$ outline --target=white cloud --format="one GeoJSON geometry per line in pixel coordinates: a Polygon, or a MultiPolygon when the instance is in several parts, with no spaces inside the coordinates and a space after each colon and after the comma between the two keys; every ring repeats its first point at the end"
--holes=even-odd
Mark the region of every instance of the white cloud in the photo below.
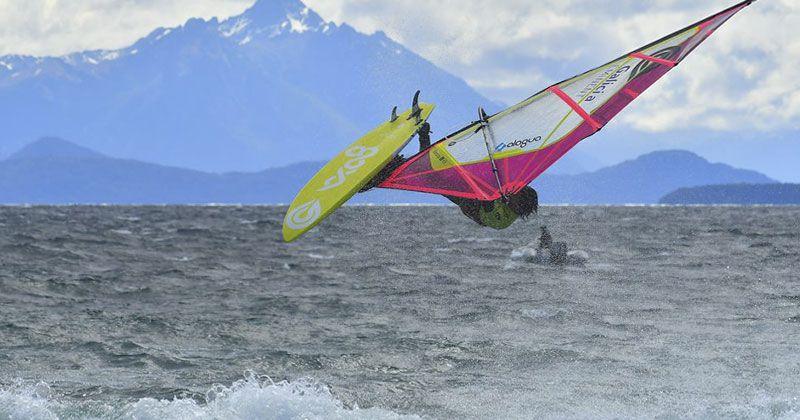
{"type": "Polygon", "coordinates": [[[112,49],[126,46],[160,26],[166,27],[179,25],[192,17],[210,18],[214,16],[224,17],[239,13],[252,4],[252,0],[0,0],[0,55],[13,54],[38,55],[60,55],[88,49],[112,49]]]}
{"type": "MultiPolygon", "coordinates": [[[[511,0],[488,2],[484,0],[441,0],[433,7],[422,7],[414,1],[352,0],[306,0],[326,18],[341,22],[345,21],[366,32],[381,30],[443,67],[463,77],[485,94],[510,103],[526,97],[544,86],[594,66],[734,4],[734,0],[695,1],[691,0],[663,0],[644,2],[635,0],[511,0]],[[521,86],[528,73],[530,81],[542,83],[521,86]]],[[[800,65],[800,39],[795,31],[800,25],[800,2],[793,0],[758,1],[727,24],[671,74],[640,99],[639,103],[624,113],[620,122],[641,130],[661,131],[692,126],[720,130],[797,128],[800,124],[800,79],[795,74],[800,65]]]]}
{"type": "Polygon", "coordinates": [[[800,64],[800,41],[792,29],[800,25],[800,4],[761,2],[746,10],[710,39],[678,69],[643,97],[644,101],[625,114],[623,121],[637,128],[652,131],[664,131],[676,127],[701,127],[719,130],[734,130],[745,129],[768,130],[797,128],[800,121],[800,110],[795,99],[800,88],[800,78],[796,78],[796,70],[800,64]],[[668,100],[658,100],[667,97],[667,92],[679,92],[668,100]],[[649,120],[655,113],[662,113],[661,118],[649,120]],[[665,108],[679,112],[664,112],[665,108]]]}
{"type": "MultiPolygon", "coordinates": [[[[550,83],[560,80],[610,59],[733,4],[736,0],[655,0],[651,1],[629,0],[439,0],[435,4],[409,0],[308,0],[304,2],[327,19],[348,23],[366,34],[380,30],[438,65],[466,79],[487,96],[510,103],[526,97],[550,83]]],[[[743,129],[800,128],[800,82],[795,69],[800,68],[800,40],[795,31],[800,25],[800,0],[774,0],[757,2],[726,25],[672,73],[642,97],[638,104],[623,113],[619,123],[647,131],[662,131],[677,127],[698,127],[730,130],[743,129]]],[[[84,49],[124,47],[159,26],[177,26],[190,17],[224,17],[244,11],[254,0],[0,0],[0,53],[61,54],[84,49]]]]}

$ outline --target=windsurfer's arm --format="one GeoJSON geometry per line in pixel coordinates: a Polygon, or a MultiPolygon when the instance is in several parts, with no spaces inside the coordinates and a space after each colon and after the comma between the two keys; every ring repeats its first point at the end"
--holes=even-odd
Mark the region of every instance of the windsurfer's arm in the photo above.
{"type": "Polygon", "coordinates": [[[431,140],[430,136],[431,132],[431,128],[429,123],[425,122],[420,128],[418,132],[418,137],[420,145],[420,152],[421,152],[427,149],[431,146],[431,140]]]}

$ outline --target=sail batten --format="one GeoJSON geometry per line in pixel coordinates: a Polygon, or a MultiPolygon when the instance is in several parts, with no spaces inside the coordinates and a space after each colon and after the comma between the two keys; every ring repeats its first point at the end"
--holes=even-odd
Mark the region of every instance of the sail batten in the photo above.
{"type": "Polygon", "coordinates": [[[631,58],[637,58],[664,65],[671,67],[677,66],[677,62],[661,58],[651,56],[638,52],[630,55],[631,58]]]}
{"type": "Polygon", "coordinates": [[[555,94],[560,98],[571,108],[577,113],[590,125],[597,130],[601,130],[602,125],[596,121],[576,102],[570,97],[566,93],[556,86],[551,86],[548,90],[555,94]]]}

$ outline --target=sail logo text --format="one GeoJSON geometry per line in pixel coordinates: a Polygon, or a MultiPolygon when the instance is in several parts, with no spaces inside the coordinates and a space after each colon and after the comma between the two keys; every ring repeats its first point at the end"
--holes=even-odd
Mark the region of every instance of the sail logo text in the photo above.
{"type": "Polygon", "coordinates": [[[581,97],[588,95],[584,101],[585,102],[589,102],[593,101],[605,93],[607,89],[619,82],[622,76],[630,70],[632,66],[625,65],[612,74],[607,79],[597,82],[593,81],[589,87],[580,93],[581,97]]]}
{"type": "Polygon", "coordinates": [[[322,192],[331,190],[340,186],[345,182],[348,176],[355,173],[366,164],[367,159],[375,156],[378,152],[380,148],[374,147],[369,148],[361,146],[356,146],[346,150],[345,155],[350,159],[341,166],[334,175],[325,180],[324,186],[317,191],[322,192]]]}
{"type": "Polygon", "coordinates": [[[538,137],[525,139],[517,140],[507,143],[501,143],[496,146],[495,152],[501,152],[506,149],[516,147],[520,149],[525,149],[529,144],[540,142],[543,138],[540,136],[536,136],[538,137]]]}

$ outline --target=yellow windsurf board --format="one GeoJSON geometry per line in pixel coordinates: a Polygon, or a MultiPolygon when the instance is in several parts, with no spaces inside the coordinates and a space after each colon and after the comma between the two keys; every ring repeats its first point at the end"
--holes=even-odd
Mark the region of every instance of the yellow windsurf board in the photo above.
{"type": "Polygon", "coordinates": [[[340,207],[363,187],[407,145],[430,115],[435,106],[431,104],[420,103],[420,119],[414,116],[413,108],[400,115],[395,119],[382,124],[352,144],[323,167],[305,186],[298,194],[290,206],[285,217],[282,230],[284,240],[290,243],[313,228],[340,207]]]}

